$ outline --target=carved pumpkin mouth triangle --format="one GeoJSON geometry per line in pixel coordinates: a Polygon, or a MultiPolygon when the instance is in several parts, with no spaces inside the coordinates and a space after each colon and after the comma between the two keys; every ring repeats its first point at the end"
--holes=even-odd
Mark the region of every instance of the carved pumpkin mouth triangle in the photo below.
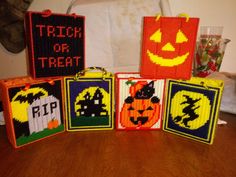
{"type": "Polygon", "coordinates": [[[164,58],[160,56],[154,54],[148,50],[147,49],[147,53],[149,57],[152,62],[161,66],[165,66],[170,67],[179,65],[185,62],[185,61],[188,57],[189,56],[189,52],[186,53],[180,56],[178,56],[174,58],[164,58]]]}

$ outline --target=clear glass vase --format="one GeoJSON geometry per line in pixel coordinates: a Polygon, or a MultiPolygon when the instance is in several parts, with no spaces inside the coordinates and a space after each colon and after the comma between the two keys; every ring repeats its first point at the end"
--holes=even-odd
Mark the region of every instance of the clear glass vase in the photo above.
{"type": "Polygon", "coordinates": [[[194,76],[201,77],[205,77],[211,74],[212,72],[219,71],[223,58],[225,52],[226,46],[230,41],[229,39],[223,39],[219,36],[213,36],[215,35],[211,36],[207,36],[207,37],[202,36],[197,43],[195,55],[194,70],[194,76]]]}

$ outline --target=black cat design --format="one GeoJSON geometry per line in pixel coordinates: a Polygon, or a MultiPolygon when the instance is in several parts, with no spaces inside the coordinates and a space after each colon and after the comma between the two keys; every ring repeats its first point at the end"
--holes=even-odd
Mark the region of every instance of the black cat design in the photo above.
{"type": "Polygon", "coordinates": [[[154,81],[151,81],[151,82],[147,84],[142,88],[135,93],[135,98],[138,99],[148,99],[152,97],[155,92],[154,85],[154,81]]]}
{"type": "MultiPolygon", "coordinates": [[[[138,100],[151,100],[151,103],[156,104],[157,104],[161,101],[160,100],[157,96],[153,96],[155,92],[154,83],[154,81],[151,81],[142,87],[141,89],[137,90],[133,96],[128,96],[125,100],[125,101],[124,105],[127,104],[131,105],[137,101],[138,100]]],[[[133,107],[130,107],[128,110],[129,111],[131,111],[131,108],[132,108],[132,111],[137,111],[140,115],[136,118],[132,117],[129,117],[130,120],[133,124],[138,125],[139,122],[142,125],[149,121],[149,117],[147,117],[143,116],[144,112],[149,110],[153,110],[153,109],[150,105],[147,109],[146,106],[147,102],[144,102],[143,109],[135,110],[135,108],[133,107]]],[[[138,84],[137,82],[136,84],[138,84]]]]}

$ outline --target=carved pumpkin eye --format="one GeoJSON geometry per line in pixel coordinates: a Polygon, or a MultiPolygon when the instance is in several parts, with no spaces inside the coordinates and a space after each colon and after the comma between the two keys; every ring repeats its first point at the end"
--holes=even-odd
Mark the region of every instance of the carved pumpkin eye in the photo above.
{"type": "Polygon", "coordinates": [[[129,110],[133,110],[135,109],[131,106],[127,109],[129,110]]]}
{"type": "MultiPolygon", "coordinates": [[[[188,39],[184,33],[180,30],[179,29],[176,35],[176,43],[180,43],[187,42],[188,40],[188,39]]],[[[150,40],[156,42],[156,43],[160,43],[162,38],[162,33],[160,29],[157,30],[157,31],[150,36],[150,40]]]]}
{"type": "Polygon", "coordinates": [[[178,30],[176,37],[176,43],[181,43],[189,41],[188,40],[188,39],[185,35],[181,30],[178,30]]]}
{"type": "Polygon", "coordinates": [[[145,110],[152,110],[154,109],[150,106],[145,110]]]}
{"type": "Polygon", "coordinates": [[[150,36],[150,40],[156,42],[156,43],[160,43],[160,41],[161,43],[162,33],[159,28],[157,31],[150,36]]]}

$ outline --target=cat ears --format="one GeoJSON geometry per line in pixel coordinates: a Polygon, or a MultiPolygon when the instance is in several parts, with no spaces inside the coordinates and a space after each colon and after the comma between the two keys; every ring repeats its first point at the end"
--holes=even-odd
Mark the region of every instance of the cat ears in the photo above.
{"type": "Polygon", "coordinates": [[[148,87],[154,87],[154,81],[150,81],[152,82],[148,83],[148,87]]]}
{"type": "Polygon", "coordinates": [[[134,98],[130,96],[129,96],[125,99],[125,103],[131,104],[129,103],[132,103],[134,100],[134,98]]]}

